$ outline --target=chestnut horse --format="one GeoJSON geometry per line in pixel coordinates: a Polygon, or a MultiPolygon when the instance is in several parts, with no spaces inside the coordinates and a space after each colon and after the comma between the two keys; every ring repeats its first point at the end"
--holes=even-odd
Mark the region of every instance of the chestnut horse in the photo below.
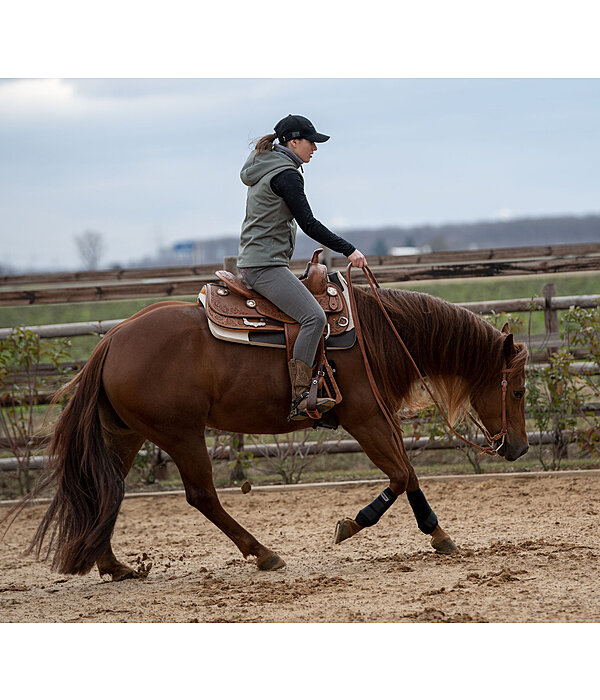
{"type": "MultiPolygon", "coordinates": [[[[39,556],[47,531],[52,530],[51,544],[55,547],[53,567],[62,573],[85,574],[94,566],[117,581],[132,575],[134,570],[117,560],[111,547],[111,537],[124,493],[124,480],[145,438],[169,454],[180,471],[188,503],[200,511],[236,544],[244,557],[255,556],[258,568],[269,571],[284,566],[283,560],[255,538],[223,509],[215,489],[204,427],[239,433],[283,433],[310,427],[313,421],[288,422],[290,391],[285,350],[224,342],[212,337],[202,305],[170,300],[149,306],[112,329],[100,341],[82,371],[58,393],[57,399],[75,390],[55,427],[44,475],[35,493],[54,483],[57,490],[29,548],[39,556]]],[[[417,364],[453,419],[471,405],[490,434],[500,432],[502,411],[501,384],[503,367],[507,367],[508,391],[504,398],[507,435],[497,454],[514,461],[528,450],[524,413],[525,368],[527,349],[471,312],[428,295],[381,288],[379,297],[417,364]]],[[[402,442],[375,399],[358,346],[351,349],[332,353],[343,401],[333,409],[340,424],[359,442],[369,459],[389,477],[389,488],[354,518],[338,522],[337,543],[376,522],[397,496],[406,492],[421,531],[431,535],[432,547],[443,553],[457,550],[428,505],[402,442]]],[[[396,421],[398,410],[419,408],[424,402],[415,370],[400,347],[371,291],[356,286],[353,293],[373,374],[383,400],[396,421]]]]}

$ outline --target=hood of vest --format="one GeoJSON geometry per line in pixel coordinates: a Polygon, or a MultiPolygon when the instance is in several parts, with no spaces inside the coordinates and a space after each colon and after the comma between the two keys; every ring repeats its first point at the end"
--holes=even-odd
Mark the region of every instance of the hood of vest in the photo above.
{"type": "Polygon", "coordinates": [[[288,156],[273,151],[257,152],[255,149],[249,156],[241,170],[240,175],[242,182],[248,186],[253,186],[262,178],[269,173],[273,171],[288,167],[296,169],[297,167],[288,156]]]}

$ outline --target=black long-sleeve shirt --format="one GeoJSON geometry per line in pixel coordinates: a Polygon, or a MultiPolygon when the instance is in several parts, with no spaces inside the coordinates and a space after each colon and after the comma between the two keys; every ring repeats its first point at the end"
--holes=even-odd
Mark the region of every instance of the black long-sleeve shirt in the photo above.
{"type": "Polygon", "coordinates": [[[318,220],[314,216],[311,209],[304,191],[304,182],[299,172],[291,169],[286,169],[273,177],[270,183],[272,191],[277,195],[283,198],[300,228],[311,238],[334,251],[347,257],[356,250],[355,246],[332,232],[318,220]]]}

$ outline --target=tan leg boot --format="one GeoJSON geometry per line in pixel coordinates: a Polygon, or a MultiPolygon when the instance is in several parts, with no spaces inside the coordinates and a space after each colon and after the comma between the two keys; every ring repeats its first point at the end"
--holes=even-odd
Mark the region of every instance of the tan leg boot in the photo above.
{"type": "MultiPolygon", "coordinates": [[[[289,420],[303,420],[309,417],[306,411],[309,390],[311,383],[313,373],[311,368],[303,362],[292,358],[288,363],[288,368],[292,389],[292,401],[290,413],[288,417],[289,420]]],[[[316,404],[316,408],[321,414],[331,409],[335,405],[335,401],[330,398],[317,398],[316,404]]]]}

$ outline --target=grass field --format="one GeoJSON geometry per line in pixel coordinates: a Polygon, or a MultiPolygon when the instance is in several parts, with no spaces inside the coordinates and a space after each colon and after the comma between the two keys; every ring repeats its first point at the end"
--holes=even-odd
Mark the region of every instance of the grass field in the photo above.
{"type": "Polygon", "coordinates": [[[584,273],[570,273],[558,275],[537,275],[449,280],[412,282],[394,284],[395,287],[414,290],[431,294],[455,303],[487,300],[527,298],[541,296],[544,285],[551,283],[555,284],[558,296],[566,296],[596,294],[600,294],[600,272],[586,272],[584,273]]]}
{"type": "MultiPolygon", "coordinates": [[[[136,300],[125,300],[101,302],[88,302],[68,304],[53,304],[34,306],[0,307],[0,327],[30,326],[93,321],[102,321],[127,318],[143,308],[153,303],[164,300],[164,298],[147,298],[136,300]]],[[[71,353],[74,360],[86,359],[100,339],[96,334],[88,336],[76,337],[71,339],[71,353]]],[[[186,301],[196,301],[193,297],[173,297],[176,299],[186,301]]]]}

